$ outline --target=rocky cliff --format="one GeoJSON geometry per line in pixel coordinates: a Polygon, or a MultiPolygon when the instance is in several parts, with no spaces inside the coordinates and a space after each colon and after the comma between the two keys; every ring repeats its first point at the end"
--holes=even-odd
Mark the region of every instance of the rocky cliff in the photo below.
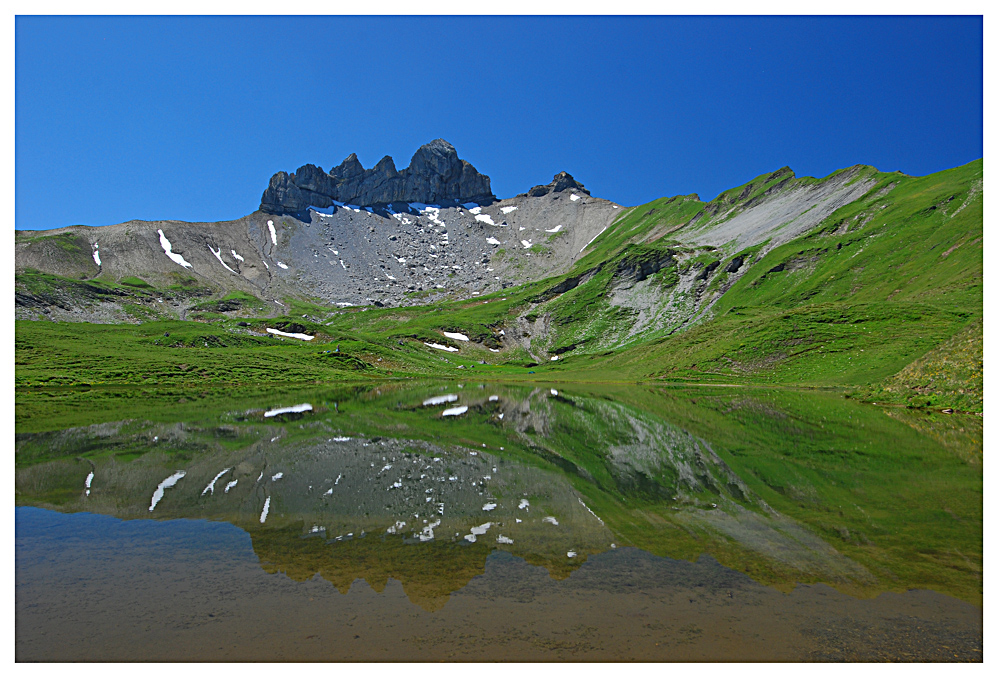
{"type": "Polygon", "coordinates": [[[262,197],[260,210],[272,214],[301,214],[310,206],[325,208],[337,202],[359,206],[383,205],[395,202],[413,202],[431,204],[470,202],[487,205],[495,201],[488,176],[481,174],[469,163],[459,158],[453,146],[441,138],[419,147],[407,168],[398,171],[391,156],[386,156],[371,169],[364,169],[354,153],[327,173],[316,165],[306,164],[290,175],[282,171],[274,175],[262,197]]]}

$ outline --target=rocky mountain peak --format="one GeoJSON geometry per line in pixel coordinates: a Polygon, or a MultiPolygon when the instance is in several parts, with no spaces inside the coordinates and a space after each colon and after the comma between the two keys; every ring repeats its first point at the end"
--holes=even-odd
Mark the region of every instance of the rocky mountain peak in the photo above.
{"type": "Polygon", "coordinates": [[[562,171],[554,176],[552,182],[546,185],[540,185],[532,187],[525,195],[532,197],[539,197],[554,192],[559,192],[571,189],[574,189],[589,196],[590,193],[582,184],[577,182],[569,173],[562,171]]]}
{"type": "Polygon", "coordinates": [[[489,177],[481,174],[469,163],[459,158],[453,145],[442,139],[437,139],[420,147],[412,157],[409,167],[400,171],[396,170],[393,159],[386,155],[370,170],[365,170],[354,152],[327,173],[315,165],[307,164],[291,175],[281,171],[273,176],[261,199],[261,211],[276,214],[300,214],[310,206],[325,208],[337,202],[361,206],[385,205],[394,202],[446,203],[475,202],[486,206],[496,200],[491,190],[489,177]]]}

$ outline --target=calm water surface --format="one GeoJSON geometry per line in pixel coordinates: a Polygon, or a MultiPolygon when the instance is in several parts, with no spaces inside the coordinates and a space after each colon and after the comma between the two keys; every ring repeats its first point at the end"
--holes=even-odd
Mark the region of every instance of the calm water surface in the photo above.
{"type": "Polygon", "coordinates": [[[54,431],[20,421],[16,442],[16,655],[18,660],[578,660],[891,660],[980,661],[982,657],[982,522],[981,419],[862,406],[834,394],[734,389],[606,389],[553,385],[542,388],[464,383],[399,385],[261,396],[258,403],[206,399],[196,416],[165,398],[153,415],[133,397],[90,413],[92,424],[54,431]]]}

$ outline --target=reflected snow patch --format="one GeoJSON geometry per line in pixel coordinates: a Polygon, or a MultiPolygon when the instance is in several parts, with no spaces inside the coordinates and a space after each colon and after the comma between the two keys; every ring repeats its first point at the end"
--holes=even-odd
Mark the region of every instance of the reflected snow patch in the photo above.
{"type": "Polygon", "coordinates": [[[501,534],[497,538],[497,543],[504,544],[513,544],[514,540],[501,534]]]}
{"type": "Polygon", "coordinates": [[[149,510],[151,513],[162,498],[163,498],[165,490],[174,486],[181,479],[187,474],[182,470],[173,474],[162,481],[156,489],[153,494],[149,510]]]}
{"type": "Polygon", "coordinates": [[[458,352],[459,349],[454,347],[450,347],[435,343],[423,342],[426,346],[440,350],[451,352],[458,352]]]}
{"type": "Polygon", "coordinates": [[[497,506],[498,505],[494,502],[489,502],[484,505],[483,506],[482,510],[485,511],[490,511],[494,510],[497,506]]]}
{"type": "Polygon", "coordinates": [[[544,518],[541,521],[547,523],[558,526],[559,524],[558,520],[554,517],[552,516],[548,516],[544,518]]]}
{"type": "Polygon", "coordinates": [[[88,475],[85,481],[86,496],[90,496],[90,490],[93,479],[95,474],[92,470],[88,475]]]}
{"type": "Polygon", "coordinates": [[[237,485],[238,481],[238,479],[229,482],[224,489],[224,493],[228,493],[230,489],[231,489],[237,485]]]}
{"type": "Polygon", "coordinates": [[[267,496],[265,502],[260,518],[260,524],[265,523],[268,515],[271,498],[270,496],[267,496]]]}
{"type": "Polygon", "coordinates": [[[290,413],[299,413],[313,410],[312,404],[306,403],[302,403],[302,404],[270,410],[264,413],[264,417],[273,417],[281,414],[290,413]]]}
{"type": "Polygon", "coordinates": [[[224,474],[231,470],[231,467],[223,470],[217,474],[201,493],[201,496],[203,496],[210,491],[213,496],[215,482],[224,474]]]}
{"type": "Polygon", "coordinates": [[[455,394],[447,394],[440,396],[435,396],[427,399],[422,402],[422,406],[432,406],[458,401],[458,396],[455,394]]]}

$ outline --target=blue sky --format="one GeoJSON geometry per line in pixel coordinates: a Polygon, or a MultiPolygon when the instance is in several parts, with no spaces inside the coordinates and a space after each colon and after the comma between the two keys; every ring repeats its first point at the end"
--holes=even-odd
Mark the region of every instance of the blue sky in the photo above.
{"type": "Polygon", "coordinates": [[[327,170],[353,151],[368,168],[387,153],[403,168],[419,145],[442,136],[491,180],[495,195],[508,198],[567,170],[596,195],[630,206],[668,195],[697,193],[704,199],[787,164],[800,175],[824,176],[837,169],[859,163],[921,176],[982,157],[982,21],[980,17],[289,17],[113,18],[21,16],[16,19],[16,228],[37,229],[77,224],[102,225],[133,219],[220,220],[238,218],[255,210],[272,173],[312,162],[327,170]]]}

